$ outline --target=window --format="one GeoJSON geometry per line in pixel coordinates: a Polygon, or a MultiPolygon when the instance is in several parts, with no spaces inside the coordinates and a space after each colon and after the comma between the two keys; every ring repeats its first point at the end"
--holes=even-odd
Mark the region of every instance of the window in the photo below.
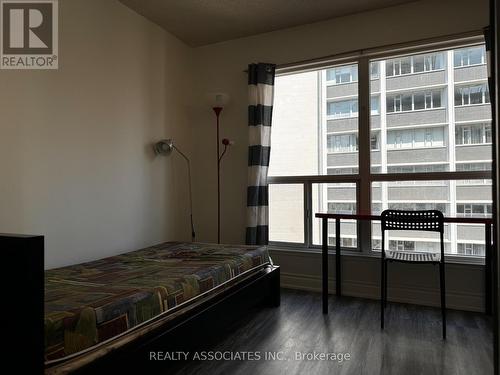
{"type": "MultiPolygon", "coordinates": [[[[305,249],[317,248],[321,245],[322,231],[321,220],[314,218],[316,212],[330,212],[348,214],[359,212],[379,213],[388,208],[414,210],[437,209],[450,216],[490,218],[492,205],[490,108],[487,104],[486,68],[474,69],[474,81],[455,83],[446,80],[455,74],[454,68],[463,48],[459,47],[454,50],[436,51],[421,49],[412,54],[375,58],[363,56],[338,66],[304,72],[283,74],[276,77],[269,174],[270,192],[270,237],[272,241],[290,243],[305,249]],[[484,104],[473,108],[460,108],[471,103],[484,104]]],[[[381,248],[380,222],[369,225],[351,220],[342,220],[341,233],[335,233],[335,222],[328,222],[328,242],[333,246],[337,237],[341,237],[341,245],[351,251],[370,253],[381,248]]],[[[482,225],[461,223],[445,225],[445,251],[450,256],[484,256],[484,229],[482,225]]],[[[411,251],[439,251],[439,233],[403,232],[386,234],[386,247],[411,251]]],[[[460,57],[460,67],[478,60],[472,52],[460,57]]]]}
{"type": "Polygon", "coordinates": [[[485,252],[485,248],[484,244],[472,243],[465,243],[459,242],[461,243],[457,243],[457,254],[461,255],[470,256],[484,256],[485,252]]]}
{"type": "Polygon", "coordinates": [[[370,64],[370,77],[373,81],[373,79],[378,79],[379,77],[379,62],[374,62],[370,64]]]}
{"type": "Polygon", "coordinates": [[[335,67],[337,68],[328,69],[326,72],[327,81],[334,84],[339,84],[357,82],[358,80],[358,74],[357,65],[349,65],[351,66],[335,67]]]}
{"type": "Polygon", "coordinates": [[[491,124],[485,123],[479,123],[481,124],[460,125],[456,125],[455,132],[455,141],[456,145],[465,145],[490,144],[492,140],[491,137],[491,124]]]}
{"type": "Polygon", "coordinates": [[[483,64],[485,63],[485,50],[484,46],[479,46],[475,47],[459,49],[454,51],[454,67],[459,67],[483,64]]]}
{"type": "Polygon", "coordinates": [[[458,203],[456,211],[457,211],[457,216],[470,217],[491,217],[492,211],[492,203],[458,203]]]}
{"type": "Polygon", "coordinates": [[[372,96],[371,99],[370,103],[370,107],[371,115],[378,115],[380,112],[380,98],[377,96],[372,96]]]}
{"type": "Polygon", "coordinates": [[[415,242],[413,241],[393,240],[389,240],[389,250],[408,251],[414,251],[415,249],[415,242]]]}
{"type": "Polygon", "coordinates": [[[269,199],[272,203],[269,208],[269,225],[273,228],[269,235],[269,241],[281,242],[304,243],[304,219],[303,186],[299,184],[279,184],[279,185],[269,185],[269,199]]]}
{"type": "Polygon", "coordinates": [[[393,130],[387,132],[387,149],[396,149],[401,148],[406,149],[411,148],[434,147],[440,147],[444,146],[444,127],[435,127],[431,128],[419,128],[415,129],[393,130]]]}
{"type": "Polygon", "coordinates": [[[370,139],[370,146],[371,150],[379,150],[379,133],[372,132],[370,139]]]}
{"type": "Polygon", "coordinates": [[[355,214],[356,212],[356,203],[335,202],[329,202],[328,205],[328,212],[342,214],[355,214]]]}
{"type": "Polygon", "coordinates": [[[327,135],[328,152],[353,152],[357,151],[358,147],[357,136],[356,134],[345,134],[341,135],[327,135]]]}
{"type": "Polygon", "coordinates": [[[479,104],[485,104],[490,102],[489,93],[488,89],[487,84],[478,84],[480,85],[462,86],[455,87],[455,106],[461,106],[479,104]]]}
{"type": "Polygon", "coordinates": [[[427,72],[432,71],[439,70],[444,68],[444,58],[442,53],[438,53],[434,54],[430,54],[410,56],[396,59],[391,59],[386,61],[386,71],[387,77],[397,76],[406,74],[427,72]]]}
{"type": "Polygon", "coordinates": [[[461,162],[456,164],[456,170],[459,171],[480,171],[491,170],[491,162],[485,163],[479,163],[477,162],[473,163],[465,162],[461,162]]]}
{"type": "Polygon", "coordinates": [[[327,115],[335,118],[354,117],[358,117],[358,100],[345,100],[343,101],[336,101],[328,102],[327,107],[327,115]]]}
{"type": "Polygon", "coordinates": [[[400,210],[440,210],[446,215],[448,211],[446,203],[440,203],[428,202],[422,203],[394,202],[389,202],[388,207],[389,209],[400,210]]]}
{"type": "Polygon", "coordinates": [[[448,170],[448,165],[444,164],[421,164],[417,165],[389,165],[387,168],[388,173],[415,173],[436,172],[443,172],[448,170]]]}
{"type": "Polygon", "coordinates": [[[441,90],[432,90],[434,91],[398,94],[387,94],[387,113],[395,112],[408,111],[416,110],[437,108],[441,107],[441,90]]]}

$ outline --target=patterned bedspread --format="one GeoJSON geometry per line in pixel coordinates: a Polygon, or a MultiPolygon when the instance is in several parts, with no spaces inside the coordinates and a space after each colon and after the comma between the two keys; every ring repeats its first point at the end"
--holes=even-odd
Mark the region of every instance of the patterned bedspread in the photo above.
{"type": "Polygon", "coordinates": [[[57,359],[83,350],[115,336],[237,276],[246,271],[270,261],[266,247],[258,247],[169,242],[140,250],[81,264],[45,271],[45,360],[57,359]]]}

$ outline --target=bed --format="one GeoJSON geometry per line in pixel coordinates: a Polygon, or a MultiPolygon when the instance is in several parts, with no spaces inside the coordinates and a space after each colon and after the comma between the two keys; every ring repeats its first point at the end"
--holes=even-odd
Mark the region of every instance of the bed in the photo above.
{"type": "MultiPolygon", "coordinates": [[[[254,284],[256,280],[273,280],[274,290],[270,298],[279,299],[279,269],[273,266],[266,247],[169,242],[139,250],[86,263],[45,271],[45,357],[46,373],[66,373],[78,369],[144,338],[148,340],[162,330],[171,329],[184,317],[188,317],[201,309],[217,307],[216,301],[231,295],[238,304],[237,292],[254,284]]],[[[260,292],[269,294],[269,287],[260,292]]]]}

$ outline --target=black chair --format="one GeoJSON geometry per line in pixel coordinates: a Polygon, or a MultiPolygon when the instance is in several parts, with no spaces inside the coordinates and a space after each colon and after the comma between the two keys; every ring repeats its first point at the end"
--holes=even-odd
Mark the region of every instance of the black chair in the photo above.
{"type": "Polygon", "coordinates": [[[389,262],[398,262],[428,264],[432,264],[439,265],[442,319],[442,331],[443,339],[446,339],[446,302],[444,248],[444,218],[442,213],[436,210],[416,211],[386,210],[381,213],[381,226],[382,236],[381,245],[382,249],[381,254],[381,328],[384,329],[384,311],[387,304],[387,267],[389,262]],[[408,230],[440,232],[440,253],[415,252],[411,251],[391,250],[385,250],[385,230],[408,230]]]}

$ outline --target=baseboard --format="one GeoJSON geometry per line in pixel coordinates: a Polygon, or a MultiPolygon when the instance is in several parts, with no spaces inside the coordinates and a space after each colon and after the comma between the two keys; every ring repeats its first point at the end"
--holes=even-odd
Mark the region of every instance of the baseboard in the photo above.
{"type": "MultiPolygon", "coordinates": [[[[388,291],[388,301],[413,304],[428,306],[439,307],[440,296],[439,290],[423,287],[399,286],[389,286],[388,291]]],[[[452,309],[479,312],[484,312],[484,297],[480,294],[465,293],[447,290],[447,308],[452,309]]],[[[317,292],[321,292],[321,277],[313,275],[281,272],[281,286],[285,288],[317,292]]],[[[343,281],[343,295],[371,299],[380,299],[380,294],[379,285],[370,283],[350,281],[343,281]]],[[[329,278],[329,294],[335,294],[335,278],[329,278]]]]}

